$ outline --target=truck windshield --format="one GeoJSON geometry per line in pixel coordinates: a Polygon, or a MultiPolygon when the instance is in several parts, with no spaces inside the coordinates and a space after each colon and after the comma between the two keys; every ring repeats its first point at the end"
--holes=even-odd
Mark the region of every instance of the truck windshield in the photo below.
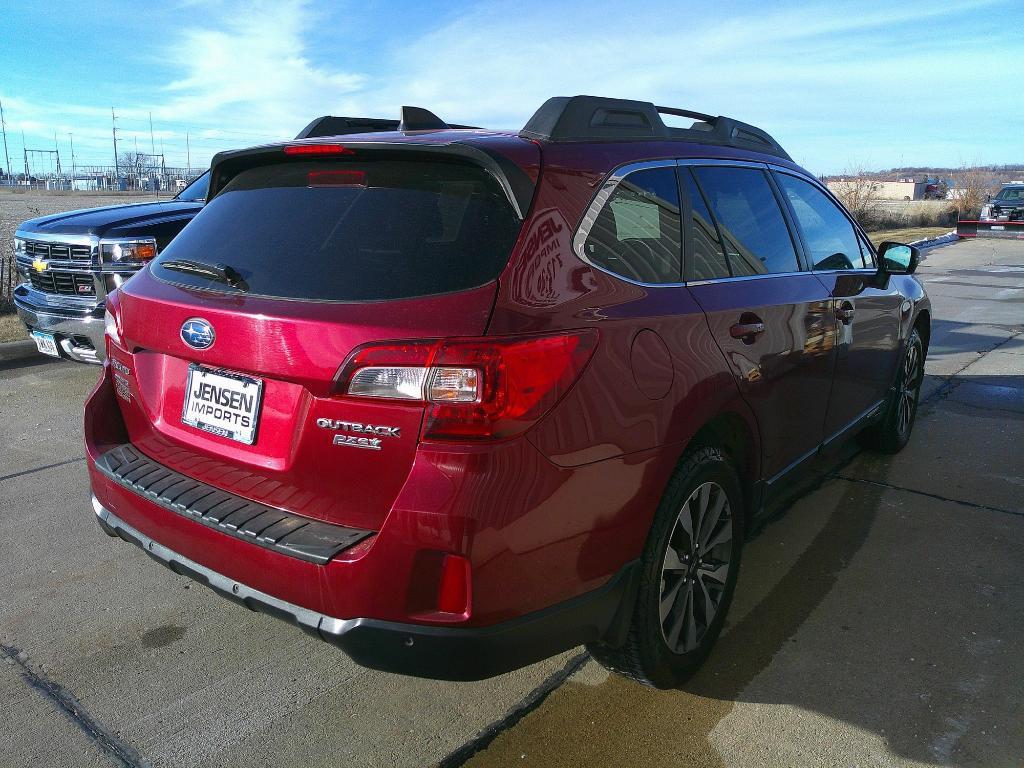
{"type": "Polygon", "coordinates": [[[197,178],[175,196],[176,200],[188,202],[205,202],[207,197],[211,172],[207,171],[197,178]]]}
{"type": "Polygon", "coordinates": [[[407,298],[470,289],[494,280],[506,263],[521,225],[498,182],[480,167],[456,162],[376,160],[287,162],[247,169],[231,180],[153,262],[153,274],[164,281],[209,290],[231,292],[233,288],[196,270],[188,272],[163,268],[161,263],[174,261],[231,267],[245,284],[249,295],[325,301],[365,301],[407,298]]]}
{"type": "Polygon", "coordinates": [[[1001,201],[1019,201],[1024,200],[1024,187],[1019,187],[1015,188],[1003,188],[994,199],[1001,201]]]}

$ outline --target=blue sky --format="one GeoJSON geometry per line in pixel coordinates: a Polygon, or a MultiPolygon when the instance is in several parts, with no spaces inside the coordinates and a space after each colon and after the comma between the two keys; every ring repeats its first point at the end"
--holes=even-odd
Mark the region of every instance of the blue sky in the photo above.
{"type": "Polygon", "coordinates": [[[193,166],[203,166],[219,150],[290,137],[320,114],[395,116],[401,103],[425,106],[451,122],[517,129],[548,96],[583,93],[634,98],[736,117],[771,131],[796,160],[816,173],[836,173],[858,167],[1024,162],[1024,89],[1010,82],[1024,67],[1024,3],[1019,0],[936,0],[796,2],[765,0],[642,2],[448,2],[435,6],[409,0],[317,3],[305,1],[117,3],[106,0],[0,0],[0,98],[4,107],[12,166],[21,168],[22,132],[29,147],[53,148],[55,132],[63,163],[68,165],[72,133],[77,164],[113,164],[110,106],[117,109],[120,147],[149,152],[151,112],[157,152],[163,146],[169,165],[185,165],[187,131],[193,166]]]}

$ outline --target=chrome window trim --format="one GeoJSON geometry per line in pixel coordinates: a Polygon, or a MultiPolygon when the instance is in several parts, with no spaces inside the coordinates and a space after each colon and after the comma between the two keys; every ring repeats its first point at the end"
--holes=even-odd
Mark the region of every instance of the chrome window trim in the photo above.
{"type": "Polygon", "coordinates": [[[735,159],[707,158],[686,158],[684,159],[678,159],[674,162],[679,166],[701,166],[730,167],[728,166],[739,167],[754,168],[765,170],[771,168],[770,164],[764,162],[735,159]]]}
{"type": "MultiPolygon", "coordinates": [[[[584,213],[573,239],[573,250],[579,259],[592,268],[630,284],[648,288],[675,288],[689,286],[701,286],[718,283],[744,281],[755,279],[791,277],[803,275],[819,275],[840,273],[873,275],[877,273],[877,268],[865,268],[822,270],[805,270],[747,275],[668,283],[650,283],[634,280],[591,262],[585,255],[583,246],[598,216],[621,181],[634,172],[656,168],[672,167],[731,166],[783,172],[811,183],[832,198],[831,193],[816,179],[805,172],[773,163],[735,159],[709,158],[678,158],[627,163],[614,169],[608,176],[584,213]]],[[[840,209],[854,225],[859,233],[863,234],[858,225],[849,215],[845,208],[840,209]]]]}
{"type": "Polygon", "coordinates": [[[726,282],[746,281],[754,279],[758,279],[788,277],[809,275],[814,274],[809,271],[791,271],[787,272],[767,273],[761,273],[750,275],[740,275],[734,276],[691,281],[686,285],[691,286],[698,286],[726,282]]]}
{"type": "Polygon", "coordinates": [[[661,168],[675,168],[678,163],[673,159],[634,162],[617,167],[606,179],[594,197],[584,214],[573,238],[573,250],[578,258],[592,268],[634,285],[652,288],[682,287],[685,282],[661,283],[647,283],[629,278],[592,262],[585,255],[584,246],[592,228],[607,202],[622,181],[631,174],[640,171],[661,168]]]}

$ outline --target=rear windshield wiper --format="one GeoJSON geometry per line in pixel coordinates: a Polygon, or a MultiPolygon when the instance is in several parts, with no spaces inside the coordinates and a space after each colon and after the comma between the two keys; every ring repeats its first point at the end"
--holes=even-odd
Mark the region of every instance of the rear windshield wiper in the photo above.
{"type": "Polygon", "coordinates": [[[204,276],[217,281],[225,283],[242,291],[248,291],[248,285],[239,272],[229,265],[221,264],[210,264],[183,259],[172,259],[167,261],[159,262],[160,266],[166,269],[204,276]]]}

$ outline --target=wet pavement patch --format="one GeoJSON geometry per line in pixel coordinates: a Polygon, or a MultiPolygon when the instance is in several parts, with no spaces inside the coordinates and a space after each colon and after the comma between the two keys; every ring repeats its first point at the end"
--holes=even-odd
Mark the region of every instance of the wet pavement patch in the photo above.
{"type": "Polygon", "coordinates": [[[186,633],[186,628],[174,625],[164,625],[148,631],[143,634],[141,638],[141,642],[144,647],[151,648],[161,648],[172,644],[183,638],[186,633]]]}

